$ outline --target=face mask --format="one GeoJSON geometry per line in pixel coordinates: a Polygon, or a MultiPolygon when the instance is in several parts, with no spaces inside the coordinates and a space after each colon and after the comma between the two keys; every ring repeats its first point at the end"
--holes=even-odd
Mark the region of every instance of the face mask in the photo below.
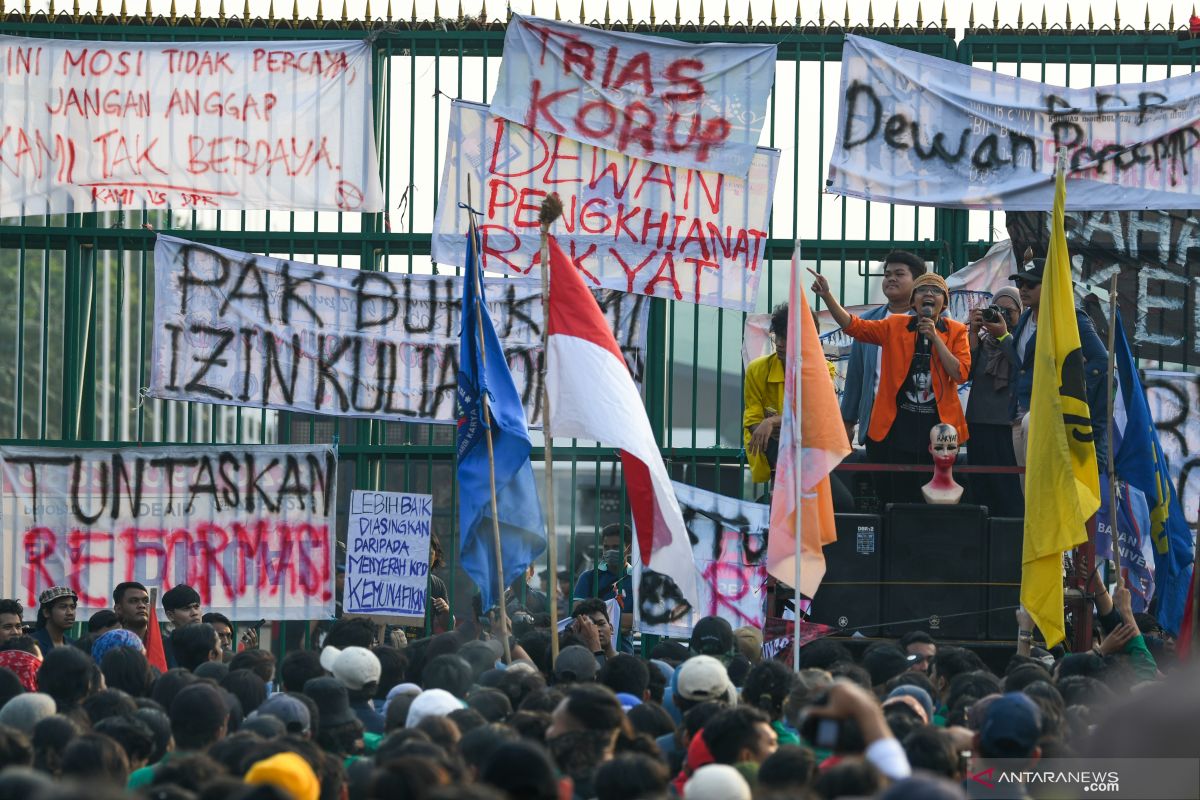
{"type": "Polygon", "coordinates": [[[606,550],[603,554],[604,567],[610,572],[618,572],[624,566],[624,560],[621,551],[617,550],[606,550]]]}

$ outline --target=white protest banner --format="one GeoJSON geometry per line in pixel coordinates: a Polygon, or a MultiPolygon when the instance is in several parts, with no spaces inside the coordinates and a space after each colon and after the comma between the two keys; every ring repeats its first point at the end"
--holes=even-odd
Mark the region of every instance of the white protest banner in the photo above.
{"type": "Polygon", "coordinates": [[[223,210],[257,209],[372,212],[384,210],[374,135],[371,46],[363,41],[227,42],[154,42],[76,41],[0,36],[0,217],[128,209],[223,210]]]}
{"type": "Polygon", "coordinates": [[[689,43],[625,32],[603,30],[541,18],[513,15],[507,28],[498,84],[492,100],[492,113],[545,134],[559,135],[603,149],[678,167],[708,170],[743,178],[749,173],[765,118],[773,81],[777,46],[772,44],[689,43]]]}
{"type": "Polygon", "coordinates": [[[1179,500],[1182,511],[1190,526],[1195,528],[1200,520],[1200,455],[1200,374],[1148,369],[1143,371],[1143,381],[1150,410],[1179,500]]]}
{"type": "Polygon", "coordinates": [[[1016,211],[1047,210],[1052,206],[1054,155],[1061,146],[1068,152],[1067,208],[1073,210],[1194,209],[1200,180],[1200,73],[1191,72],[1153,83],[1127,83],[1083,89],[1062,88],[930,56],[850,34],[843,49],[838,129],[827,180],[828,192],[870,200],[928,206],[1016,211]]]}
{"type": "Polygon", "coordinates": [[[133,580],[163,590],[184,582],[198,591],[204,610],[223,613],[233,619],[313,619],[332,616],[334,609],[334,532],[337,453],[329,446],[189,445],[185,447],[146,447],[100,450],[0,446],[0,596],[20,599],[32,620],[40,592],[54,585],[68,586],[78,593],[80,615],[111,607],[113,586],[133,580]]]}
{"type": "Polygon", "coordinates": [[[682,607],[671,598],[660,596],[663,584],[661,576],[643,567],[634,548],[635,623],[643,633],[688,638],[696,621],[705,616],[718,616],[729,621],[732,627],[750,626],[761,629],[766,619],[766,545],[770,511],[769,506],[723,496],[677,482],[672,482],[691,539],[697,577],[699,606],[681,615],[682,607]]]}
{"type": "Polygon", "coordinates": [[[551,230],[591,286],[746,311],[753,310],[763,265],[773,190],[779,162],[778,151],[759,147],[748,180],[689,169],[672,167],[581,144],[565,137],[543,134],[490,114],[485,105],[456,101],[452,108],[446,158],[434,223],[432,255],[436,262],[465,265],[467,212],[462,206],[470,197],[480,213],[481,256],[484,269],[509,274],[528,274],[539,255],[538,211],[542,198],[556,191],[564,203],[564,214],[551,230]]]}
{"type": "Polygon", "coordinates": [[[429,555],[433,510],[433,495],[353,490],[351,494],[347,531],[344,612],[348,614],[423,617],[425,613],[429,568],[429,555]]]}
{"type": "MultiPolygon", "coordinates": [[[[339,269],[243,253],[160,235],[155,248],[154,338],[149,393],[153,397],[386,420],[456,423],[455,400],[461,320],[462,278],[339,269]]],[[[489,308],[531,425],[541,424],[542,310],[540,280],[523,276],[485,280],[489,308]]],[[[644,297],[602,291],[597,297],[636,381],[640,384],[645,366],[645,337],[650,303],[644,297]]]]}

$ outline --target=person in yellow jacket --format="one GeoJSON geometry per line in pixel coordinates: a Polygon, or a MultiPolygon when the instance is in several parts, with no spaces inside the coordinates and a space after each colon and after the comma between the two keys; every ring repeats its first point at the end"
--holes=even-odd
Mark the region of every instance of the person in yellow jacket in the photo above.
{"type": "Polygon", "coordinates": [[[765,483],[771,479],[777,459],[783,397],[788,319],[788,305],[783,302],[772,311],[769,331],[775,346],[775,352],[755,359],[746,366],[744,385],[743,440],[752,480],[757,483],[765,483]]]}

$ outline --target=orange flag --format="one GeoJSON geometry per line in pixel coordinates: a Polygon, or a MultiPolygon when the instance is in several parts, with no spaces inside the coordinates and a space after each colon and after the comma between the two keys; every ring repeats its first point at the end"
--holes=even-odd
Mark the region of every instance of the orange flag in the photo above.
{"type": "Polygon", "coordinates": [[[852,450],[843,425],[836,395],[820,343],[816,326],[801,285],[798,246],[793,256],[787,339],[783,410],[778,459],[772,500],[767,568],[770,575],[790,586],[795,585],[797,551],[800,557],[800,594],[813,598],[826,571],[822,547],[837,539],[829,474],[852,450]],[[797,515],[797,496],[801,511],[797,515]]]}
{"type": "Polygon", "coordinates": [[[163,644],[161,632],[156,613],[155,605],[152,601],[149,611],[149,620],[146,641],[146,658],[150,664],[165,673],[168,669],[163,644]]]}

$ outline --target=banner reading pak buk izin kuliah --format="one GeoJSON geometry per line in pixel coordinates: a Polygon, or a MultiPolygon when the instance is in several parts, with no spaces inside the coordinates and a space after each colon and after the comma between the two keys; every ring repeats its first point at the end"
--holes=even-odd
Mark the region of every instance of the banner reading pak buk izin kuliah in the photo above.
{"type": "Polygon", "coordinates": [[[228,42],[191,43],[71,41],[0,36],[0,217],[128,209],[223,210],[258,209],[382,212],[383,197],[374,137],[371,47],[364,41],[228,42]]]}
{"type": "Polygon", "coordinates": [[[55,585],[70,586],[78,595],[81,614],[111,607],[113,586],[131,580],[164,589],[186,582],[200,593],[203,608],[237,619],[311,619],[331,616],[334,609],[334,530],[336,491],[336,455],[329,446],[199,446],[100,450],[0,447],[0,596],[19,599],[32,619],[40,591],[55,585]]]}
{"type": "Polygon", "coordinates": [[[485,105],[456,101],[452,108],[445,161],[434,224],[432,254],[437,262],[466,265],[467,203],[480,212],[481,262],[487,271],[518,275],[529,273],[540,252],[538,206],[551,191],[559,194],[565,210],[553,228],[554,235],[589,286],[752,312],[765,257],[773,190],[779,163],[779,151],[758,147],[746,177],[740,178],[700,169],[673,166],[534,130],[496,115],[485,105]]]}

